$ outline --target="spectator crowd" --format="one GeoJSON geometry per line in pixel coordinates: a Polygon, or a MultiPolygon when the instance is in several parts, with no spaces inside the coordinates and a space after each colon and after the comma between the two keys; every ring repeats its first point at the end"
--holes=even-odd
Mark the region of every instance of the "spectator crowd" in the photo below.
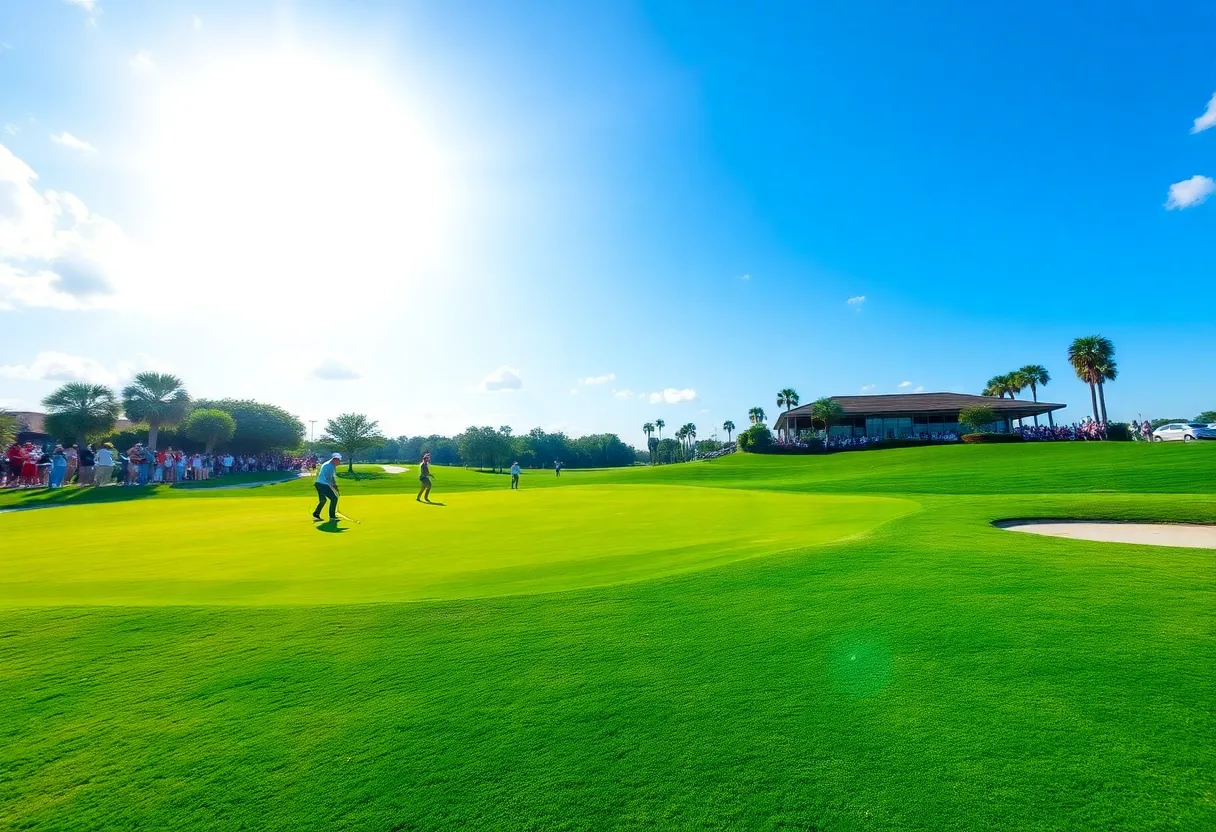
{"type": "Polygon", "coordinates": [[[1071,425],[1051,426],[1044,425],[1016,427],[1012,432],[1021,435],[1024,440],[1031,441],[1096,441],[1108,439],[1108,423],[1096,421],[1088,417],[1080,422],[1071,425]]]}
{"type": "Polygon", "coordinates": [[[0,478],[0,487],[13,488],[47,487],[58,488],[71,484],[100,487],[115,484],[125,486],[200,481],[232,474],[266,471],[297,472],[316,469],[317,459],[314,455],[302,456],[275,452],[248,454],[186,452],[170,448],[153,450],[138,442],[123,454],[108,442],[97,445],[45,445],[40,447],[28,442],[22,445],[14,443],[8,448],[0,478]]]}

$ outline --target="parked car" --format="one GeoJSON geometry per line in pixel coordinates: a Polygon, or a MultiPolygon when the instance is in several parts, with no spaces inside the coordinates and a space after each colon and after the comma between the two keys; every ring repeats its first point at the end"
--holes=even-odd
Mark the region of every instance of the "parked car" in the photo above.
{"type": "Polygon", "coordinates": [[[1181,441],[1188,442],[1196,440],[1216,440],[1216,427],[1199,423],[1170,423],[1159,427],[1153,431],[1153,441],[1159,442],[1164,441],[1181,441]]]}

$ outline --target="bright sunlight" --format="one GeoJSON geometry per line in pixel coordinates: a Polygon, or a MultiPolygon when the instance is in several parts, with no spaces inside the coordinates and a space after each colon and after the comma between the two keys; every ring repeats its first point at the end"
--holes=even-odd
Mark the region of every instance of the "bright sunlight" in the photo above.
{"type": "Polygon", "coordinates": [[[282,281],[291,280],[295,297],[317,299],[340,283],[345,290],[391,291],[396,286],[408,287],[421,272],[438,261],[448,240],[455,199],[450,164],[401,96],[372,71],[349,60],[329,60],[299,48],[220,60],[178,84],[167,85],[152,154],[165,251],[201,279],[282,301],[282,281]],[[193,262],[181,263],[181,252],[192,252],[193,262]]]}

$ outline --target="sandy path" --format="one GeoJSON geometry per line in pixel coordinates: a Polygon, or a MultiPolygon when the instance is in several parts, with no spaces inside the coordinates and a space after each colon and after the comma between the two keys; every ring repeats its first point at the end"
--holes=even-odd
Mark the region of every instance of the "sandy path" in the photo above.
{"type": "Polygon", "coordinates": [[[395,465],[382,465],[380,466],[386,473],[393,474],[399,474],[407,472],[409,468],[395,465]]]}
{"type": "Polygon", "coordinates": [[[1111,542],[1180,547],[1216,549],[1216,525],[1139,523],[1115,521],[1092,521],[1086,522],[1051,520],[1012,520],[995,523],[999,528],[1035,534],[1104,542],[1111,542]]]}

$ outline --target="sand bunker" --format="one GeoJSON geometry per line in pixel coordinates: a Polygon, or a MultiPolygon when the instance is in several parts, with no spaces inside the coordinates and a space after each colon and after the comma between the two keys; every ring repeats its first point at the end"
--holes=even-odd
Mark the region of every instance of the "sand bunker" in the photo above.
{"type": "Polygon", "coordinates": [[[1116,521],[1086,521],[1040,520],[1003,520],[994,524],[999,528],[1036,534],[1095,541],[1178,547],[1216,549],[1216,525],[1139,523],[1116,521]]]}
{"type": "Polygon", "coordinates": [[[407,472],[409,468],[395,465],[382,465],[380,466],[386,473],[393,474],[399,474],[407,472]]]}

